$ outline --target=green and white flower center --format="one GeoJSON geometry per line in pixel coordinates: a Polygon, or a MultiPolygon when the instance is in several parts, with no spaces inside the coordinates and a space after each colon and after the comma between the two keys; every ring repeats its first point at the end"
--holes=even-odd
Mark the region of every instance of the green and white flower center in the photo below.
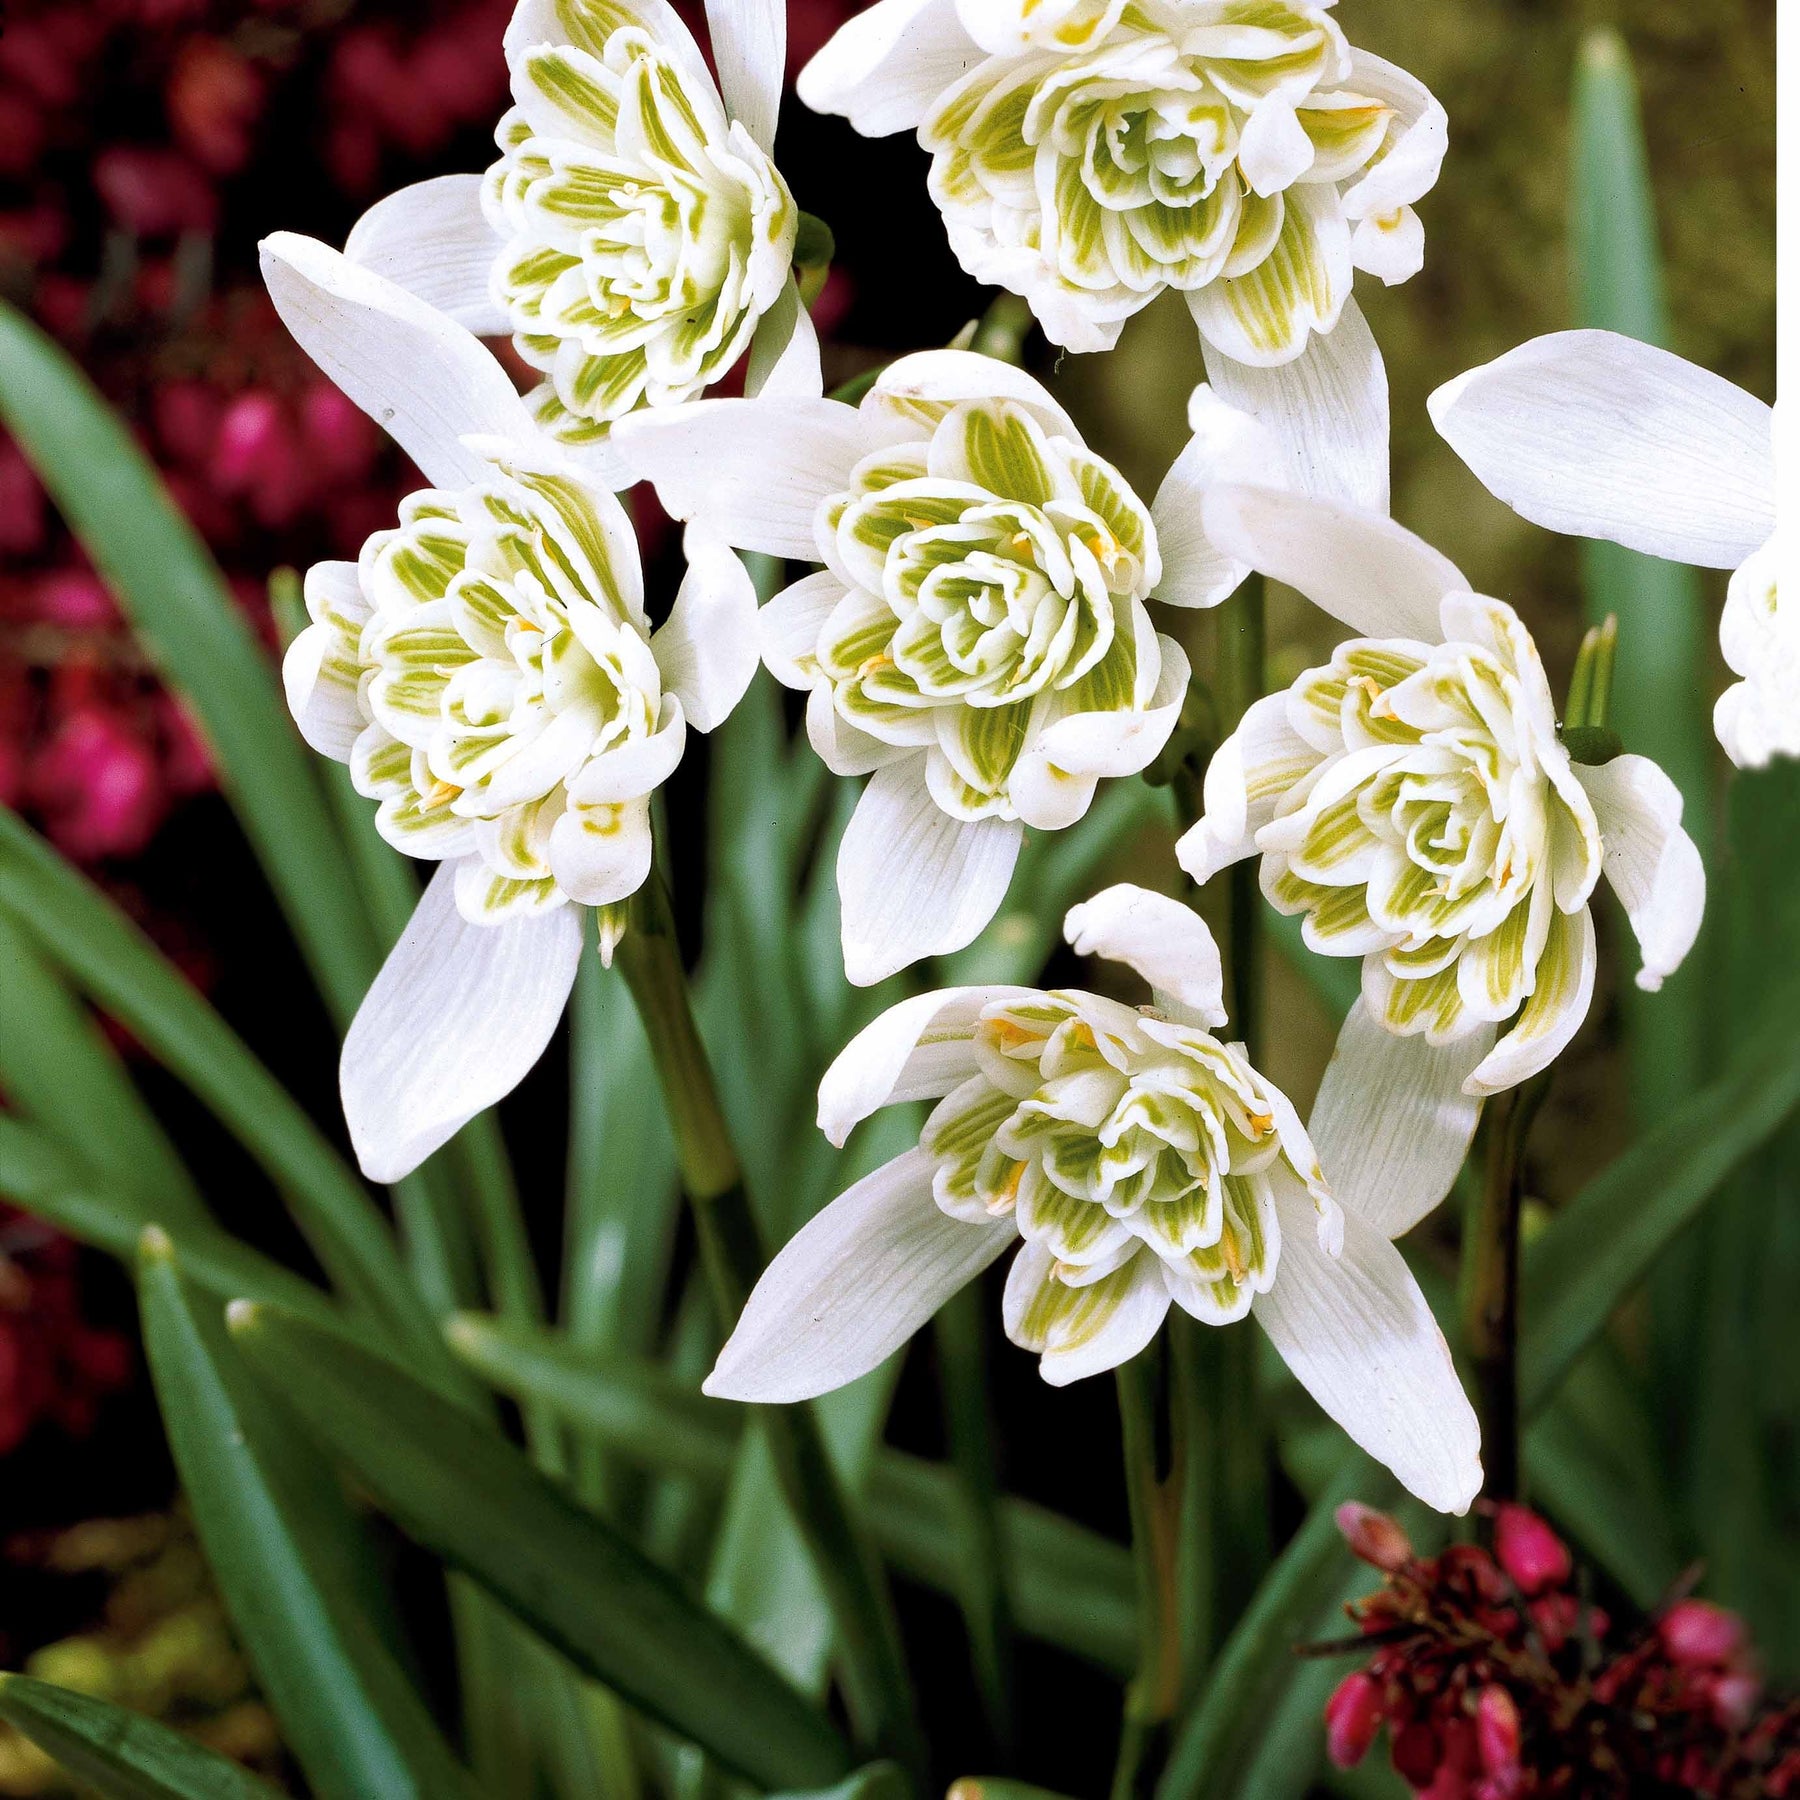
{"type": "Polygon", "coordinates": [[[1025,409],[1007,400],[983,400],[929,407],[930,437],[872,455],[854,469],[850,488],[825,500],[816,522],[820,555],[849,590],[825,620],[810,668],[827,683],[840,717],[884,744],[927,749],[932,792],[944,809],[962,817],[1013,816],[1006,785],[1019,756],[1043,727],[1068,714],[1140,707],[1157,682],[1161,654],[1142,601],[1161,571],[1150,513],[1111,466],[1067,438],[1049,436],[1025,409]]]}
{"type": "Polygon", "coordinates": [[[1445,1039],[1510,1016],[1533,990],[1536,968],[1554,936],[1558,955],[1569,951],[1559,920],[1582,911],[1601,870],[1601,841],[1593,809],[1558,738],[1550,691],[1533,643],[1511,610],[1499,602],[1465,597],[1445,602],[1447,643],[1356,640],[1341,647],[1329,666],[1303,675],[1286,696],[1287,723],[1314,754],[1290,766],[1266,765],[1260,779],[1280,785],[1273,821],[1257,833],[1264,890],[1283,912],[1305,915],[1308,943],[1324,953],[1370,956],[1379,978],[1364,989],[1392,1029],[1445,1039]]]}
{"type": "Polygon", "coordinates": [[[681,729],[678,706],[665,698],[637,593],[635,553],[579,485],[565,477],[497,467],[492,481],[452,494],[427,489],[403,501],[398,528],[373,535],[361,553],[355,594],[313,601],[314,629],[326,634],[319,679],[354,687],[364,726],[349,759],[358,790],[378,800],[377,826],[388,841],[413,856],[469,859],[457,895],[466,915],[495,918],[595,896],[580,890],[581,845],[634,827],[626,813],[644,803],[629,780],[594,794],[592,772],[614,753],[681,729]]]}
{"type": "Polygon", "coordinates": [[[1034,1328],[1028,1311],[1022,1342],[1053,1335],[1048,1313],[1104,1313],[1142,1272],[1138,1258],[1155,1258],[1169,1295],[1196,1317],[1217,1324],[1240,1318],[1275,1279],[1281,1241],[1274,1200],[1274,1183],[1297,1180],[1312,1191],[1326,1237],[1341,1229],[1341,1218],[1318,1178],[1311,1151],[1285,1143],[1280,1121],[1294,1115],[1237,1051],[1202,1030],[1084,993],[1050,992],[995,1003],[984,1009],[972,1037],[980,1071],[937,1104],[920,1143],[936,1163],[934,1193],[943,1212],[968,1221],[1011,1214],[1034,1255],[1049,1254],[1049,1274],[1030,1306],[1046,1313],[1034,1328]]]}
{"type": "Polygon", "coordinates": [[[516,104],[497,128],[501,156],[482,187],[484,212],[507,243],[493,274],[494,297],[509,313],[520,354],[549,378],[536,398],[542,422],[568,440],[600,436],[608,423],[636,408],[690,399],[732,367],[787,280],[799,214],[770,157],[725,112],[709,81],[604,0],[559,0],[556,10],[569,42],[529,49],[512,65],[516,104]]]}
{"type": "MultiPolygon", "coordinates": [[[[1209,310],[1195,307],[1202,330],[1265,360],[1294,354],[1313,324],[1328,330],[1341,303],[1351,252],[1343,197],[1386,155],[1406,123],[1386,100],[1355,89],[1349,47],[1325,8],[1292,0],[1229,0],[1194,6],[1166,0],[1019,9],[1017,48],[983,61],[942,96],[919,130],[933,159],[929,182],[964,261],[1033,294],[1044,278],[1064,289],[1067,304],[1097,320],[1117,320],[1168,286],[1194,294],[1229,282],[1234,318],[1209,329],[1209,310]]],[[[1373,197],[1374,211],[1394,227],[1414,193],[1373,197]]],[[[1069,335],[1051,316],[1052,335],[1078,349],[1099,347],[1069,335]]]]}

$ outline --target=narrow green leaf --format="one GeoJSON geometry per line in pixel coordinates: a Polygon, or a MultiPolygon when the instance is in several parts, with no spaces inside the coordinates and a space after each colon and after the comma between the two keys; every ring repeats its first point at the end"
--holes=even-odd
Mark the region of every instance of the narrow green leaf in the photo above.
{"type": "MultiPolygon", "coordinates": [[[[465,1317],[449,1331],[452,1345],[471,1367],[502,1392],[541,1399],[639,1465],[718,1484],[729,1472],[741,1424],[735,1409],[712,1402],[658,1366],[624,1359],[597,1359],[551,1334],[525,1332],[490,1319],[465,1317]]],[[[1130,1671],[1136,1651],[1132,1571],[1126,1548],[1034,1504],[1009,1497],[1000,1500],[1000,1520],[1014,1581],[1012,1600],[1022,1630],[1078,1654],[1116,1674],[1130,1671]]],[[[955,1537],[955,1503],[949,1471],[940,1465],[884,1449],[871,1468],[864,1500],[871,1532],[897,1570],[942,1592],[954,1593],[960,1570],[955,1537]]]]}
{"type": "Polygon", "coordinates": [[[371,980],[378,957],[365,919],[339,874],[343,851],[306,751],[287,717],[274,672],[196,532],[172,502],[147,457],[70,357],[16,310],[0,304],[0,415],[172,684],[192,703],[216,752],[221,780],[337,1020],[347,1022],[371,980]]]}
{"type": "Polygon", "coordinates": [[[85,993],[117,1018],[226,1125],[277,1182],[319,1260],[349,1301],[387,1324],[412,1352],[442,1359],[436,1330],[408,1279],[387,1226],[368,1194],[294,1101],[200,995],[121,911],[8,810],[0,807],[0,907],[9,912],[85,993]]]}
{"type": "Polygon", "coordinates": [[[140,1196],[168,1223],[208,1222],[209,1216],[189,1173],[98,1026],[50,968],[28,933],[0,912],[0,1084],[10,1105],[53,1133],[112,1187],[140,1196]]]}
{"type": "MultiPolygon", "coordinates": [[[[377,1640],[355,1595],[368,1592],[359,1530],[330,1474],[240,1369],[210,1303],[198,1304],[178,1271],[169,1239],[153,1231],[145,1233],[139,1280],[140,1306],[149,1361],[169,1440],[209,1565],[285,1735],[321,1800],[368,1800],[369,1796],[447,1800],[468,1792],[464,1772],[447,1749],[420,1700],[377,1640]]],[[[310,1327],[320,1345],[337,1340],[310,1327]]]]}
{"type": "Polygon", "coordinates": [[[818,1785],[846,1773],[848,1753],[831,1723],[725,1627],[691,1601],[669,1577],[542,1475],[503,1438],[382,1359],[361,1353],[278,1310],[246,1303],[231,1310],[234,1341],[256,1369],[413,1537],[484,1585],[572,1661],[745,1777],[768,1787],[818,1785]]]}
{"type": "MultiPolygon", "coordinates": [[[[1658,761],[1683,793],[1685,827],[1710,863],[1713,837],[1713,756],[1709,698],[1695,672],[1708,667],[1707,624],[1698,579],[1692,570],[1597,541],[1582,544],[1586,612],[1594,625],[1616,613],[1619,629],[1610,723],[1629,749],[1658,761]]],[[[1654,204],[1635,78],[1627,48],[1616,31],[1592,33],[1581,50],[1574,92],[1570,241],[1576,323],[1667,347],[1669,332],[1654,204]]],[[[1641,1124],[1652,1123],[1686,1094],[1703,1072],[1704,958],[1696,956],[1654,996],[1627,989],[1625,999],[1634,1108],[1641,1124]]]]}
{"type": "Polygon", "coordinates": [[[0,1673],[0,1718],[22,1733],[72,1776],[107,1800],[276,1800],[275,1791],[237,1765],[163,1725],[99,1699],[13,1673],[0,1673]]]}
{"type": "Polygon", "coordinates": [[[1522,1282],[1526,1325],[1521,1354],[1520,1384],[1523,1404],[1533,1411],[1548,1399],[1580,1353],[1683,1227],[1693,1220],[1724,1181],[1777,1130],[1800,1102],[1800,982],[1789,980],[1773,996],[1764,1024],[1740,1044],[1719,1077],[1687,1098],[1595,1179],[1525,1247],[1522,1282]]]}

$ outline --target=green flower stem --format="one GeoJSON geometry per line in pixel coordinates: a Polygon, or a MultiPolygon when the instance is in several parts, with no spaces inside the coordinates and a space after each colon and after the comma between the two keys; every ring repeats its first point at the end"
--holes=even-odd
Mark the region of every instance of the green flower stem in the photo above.
{"type": "MultiPolygon", "coordinates": [[[[676,1146],[679,1171],[695,1218],[702,1262],[722,1329],[729,1331],[766,1263],[704,1044],[697,1030],[666,888],[655,870],[631,902],[628,925],[615,953],[648,1037],[676,1146]]],[[[785,1497],[814,1560],[830,1605],[841,1651],[846,1696],[860,1738],[922,1774],[926,1760],[909,1677],[881,1564],[855,1522],[810,1405],[757,1408],[756,1417],[767,1437],[785,1497]]]]}
{"type": "Polygon", "coordinates": [[[1518,1371],[1520,1216],[1524,1187],[1524,1151],[1531,1127],[1549,1086],[1548,1070],[1490,1102],[1485,1125],[1486,1144],[1484,1175],[1466,1223],[1462,1290],[1464,1338],[1474,1369],[1487,1497],[1501,1501],[1517,1497],[1520,1477],[1520,1409],[1518,1371]]]}
{"type": "Polygon", "coordinates": [[[1116,1369],[1134,1567],[1139,1601],[1139,1657],[1137,1670],[1126,1689],[1120,1747],[1111,1789],[1111,1800],[1131,1800],[1148,1791],[1181,1690],[1181,1621],[1176,1586],[1176,1486],[1159,1472],[1158,1444],[1157,1361],[1154,1351],[1147,1351],[1116,1369]]]}
{"type": "Polygon", "coordinates": [[[989,1400],[985,1312],[980,1287],[973,1283],[952,1296],[938,1312],[934,1325],[947,1438],[955,1481],[958,1547],[958,1595],[969,1628],[977,1687],[1001,1761],[1009,1763],[1015,1746],[1014,1627],[1009,1597],[1010,1572],[998,1509],[999,1491],[989,1400]]]}
{"type": "Polygon", "coordinates": [[[969,344],[970,350],[1016,365],[1022,363],[1025,343],[1034,321],[1028,301],[1012,293],[1000,293],[990,304],[976,326],[969,344]]]}
{"type": "MultiPolygon", "coordinates": [[[[1229,1014],[1253,1064],[1258,1064],[1263,1046],[1263,1003],[1261,964],[1264,932],[1257,857],[1246,858],[1229,869],[1229,1014]]],[[[1253,574],[1219,613],[1218,696],[1223,731],[1234,731],[1251,705],[1263,695],[1266,660],[1266,605],[1263,577],[1253,574]]]]}

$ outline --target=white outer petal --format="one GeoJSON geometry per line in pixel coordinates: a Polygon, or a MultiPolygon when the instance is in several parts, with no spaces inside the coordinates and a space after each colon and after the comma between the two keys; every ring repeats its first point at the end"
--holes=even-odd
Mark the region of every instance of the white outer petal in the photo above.
{"type": "Polygon", "coordinates": [[[1776,527],[1770,407],[1734,385],[1672,354],[1607,331],[1573,331],[1537,338],[1438,389],[1428,404],[1438,430],[1490,491],[1530,521],[1560,533],[1612,540],[1649,554],[1706,567],[1735,569],[1765,541],[1776,527]]]}
{"type": "Polygon", "coordinates": [[[571,905],[496,926],[470,925],[454,905],[456,861],[441,865],[350,1024],[342,1052],[340,1083],[345,1116],[361,1169],[373,1180],[392,1183],[408,1173],[473,1117],[510,1092],[537,1062],[559,1022],[580,960],[583,913],[571,905]]]}
{"type": "MultiPolygon", "coordinates": [[[[1147,1250],[1133,1256],[1129,1286],[1099,1329],[1086,1341],[1063,1349],[1053,1345],[1041,1351],[1039,1371],[1044,1381],[1057,1388],[1120,1366],[1142,1351],[1155,1336],[1172,1303],[1160,1260],[1147,1250]]],[[[1025,1349],[1037,1348],[1019,1338],[1018,1327],[1034,1290],[1046,1279],[1053,1258],[1048,1250],[1029,1241],[1022,1245],[1009,1272],[1003,1299],[1003,1316],[1008,1337],[1025,1349]]]]}
{"type": "Polygon", "coordinates": [[[1390,1468],[1409,1490],[1439,1511],[1464,1514],[1480,1489],[1479,1426],[1459,1382],[1446,1341],[1401,1254],[1382,1234],[1353,1213],[1346,1214],[1342,1252],[1334,1259],[1319,1246],[1311,1201],[1292,1185],[1277,1183],[1276,1203],[1282,1234],[1279,1268],[1271,1290],[1255,1297],[1251,1310],[1303,1386],[1360,1447],[1390,1468]]]}
{"type": "Polygon", "coordinates": [[[616,422],[611,441],[638,478],[651,480],[665,509],[675,518],[704,524],[712,534],[740,548],[807,561],[817,560],[813,522],[820,501],[845,487],[853,465],[882,445],[873,423],[854,408],[823,398],[765,397],[752,400],[706,400],[665,408],[640,410],[616,422]]]}
{"type": "Polygon", "coordinates": [[[897,1003],[862,1029],[836,1057],[819,1085],[817,1126],[833,1145],[841,1148],[856,1125],[884,1106],[913,1100],[941,1098],[977,1070],[972,1041],[973,1024],[987,1005],[1028,995],[1030,989],[1008,986],[980,986],[939,990],[897,1003]]]}
{"type": "Polygon", "coordinates": [[[1438,609],[1445,595],[1471,592],[1467,578],[1440,553],[1385,516],[1314,496],[1246,487],[1220,487],[1207,496],[1204,518],[1208,534],[1221,549],[1292,587],[1362,636],[1438,642],[1443,638],[1438,609]]]}
{"type": "MultiPolygon", "coordinates": [[[[1389,507],[1389,385],[1380,351],[1355,299],[1350,298],[1332,331],[1312,334],[1300,355],[1286,364],[1264,369],[1240,363],[1203,343],[1208,377],[1221,399],[1258,420],[1284,449],[1287,478],[1266,485],[1285,486],[1383,514],[1389,507]]],[[[1256,483],[1264,479],[1248,469],[1238,481],[1256,483]]]]}
{"type": "Polygon", "coordinates": [[[469,332],[397,286],[316,241],[285,232],[266,237],[261,246],[262,273],[277,310],[300,346],[328,378],[396,440],[435,487],[457,489],[490,475],[492,466],[464,441],[472,435],[492,436],[520,446],[536,443],[539,434],[501,365],[469,332]]]}
{"type": "Polygon", "coordinates": [[[1163,479],[1151,507],[1162,561],[1162,575],[1152,596],[1163,604],[1204,609],[1220,604],[1243,582],[1249,567],[1221,553],[1206,536],[1202,511],[1205,492],[1226,480],[1278,487],[1287,480],[1285,450],[1268,426],[1222,398],[1209,384],[1200,384],[1189,398],[1188,417],[1192,436],[1163,479]]]}
{"type": "Polygon", "coordinates": [[[740,559],[728,546],[709,537],[701,527],[690,525],[683,535],[687,568],[669,616],[650,643],[662,674],[665,692],[678,697],[688,722],[698,731],[709,732],[725,720],[746,691],[759,662],[756,587],[740,559]]]}
{"type": "Polygon", "coordinates": [[[1203,816],[1176,844],[1177,861],[1196,883],[1202,885],[1223,868],[1256,853],[1255,834],[1272,820],[1279,795],[1322,760],[1321,754],[1291,729],[1286,691],[1254,701],[1237,727],[1210,759],[1203,782],[1203,816]],[[1253,800],[1248,789],[1253,779],[1269,789],[1253,800]]]}
{"type": "Polygon", "coordinates": [[[481,212],[481,175],[451,174],[419,182],[390,194],[364,213],[350,232],[343,251],[348,260],[396,284],[476,335],[495,336],[511,332],[509,313],[491,297],[491,275],[504,243],[481,212]]]}
{"type": "Polygon", "coordinates": [[[870,986],[925,957],[962,949],[979,934],[1003,902],[1023,835],[1020,824],[992,818],[973,823],[951,818],[939,809],[926,787],[921,756],[880,768],[871,777],[841,842],[837,864],[846,976],[854,986],[870,986]]]}
{"type": "Polygon", "coordinates": [[[614,906],[630,898],[648,878],[653,861],[653,842],[648,799],[641,797],[617,803],[604,817],[604,828],[581,807],[569,807],[551,828],[548,858],[558,888],[576,902],[593,906],[614,906]]]}
{"type": "Polygon", "coordinates": [[[1017,1236],[1010,1219],[984,1225],[952,1219],[939,1210],[932,1193],[933,1159],[915,1148],[874,1171],[824,1208],[781,1249],[755,1287],[703,1390],[716,1397],[765,1403],[794,1402],[837,1389],[878,1366],[931,1317],[947,1298],[981,1273],[1017,1236]]]}
{"type": "Polygon", "coordinates": [[[758,323],[751,342],[745,380],[745,393],[750,397],[817,399],[824,394],[817,331],[800,297],[796,280],[790,276],[778,299],[758,323]]]}
{"type": "MultiPolygon", "coordinates": [[[[331,628],[316,622],[299,632],[290,644],[281,663],[285,697],[303,739],[313,750],[346,764],[366,723],[362,715],[356,688],[320,681],[322,664],[331,628]]],[[[371,609],[361,589],[357,563],[332,559],[311,566],[303,581],[310,612],[313,595],[329,591],[334,610],[366,619],[371,609]]]]}
{"type": "Polygon", "coordinates": [[[802,101],[815,111],[845,115],[862,135],[880,136],[917,127],[938,97],[984,58],[982,50],[968,37],[958,19],[954,0],[880,0],[845,23],[800,72],[796,88],[802,101]]]}
{"type": "Polygon", "coordinates": [[[706,13],[720,92],[729,116],[741,122],[761,149],[772,153],[781,94],[786,52],[786,0],[707,0],[706,13]]]}
{"type": "Polygon", "coordinates": [[[1077,955],[1102,957],[1129,966],[1159,994],[1171,996],[1197,1022],[1213,1029],[1225,1026],[1222,961],[1218,947],[1204,920],[1187,906],[1169,896],[1129,884],[1118,884],[1071,908],[1064,920],[1064,936],[1077,955]]]}
{"type": "Polygon", "coordinates": [[[956,403],[966,400],[1010,399],[1026,407],[1051,436],[1063,436],[1080,445],[1082,440],[1075,424],[1042,384],[1018,366],[974,351],[939,349],[910,354],[895,361],[882,371],[861,403],[864,412],[879,416],[887,400],[956,403]]]}
{"type": "Polygon", "coordinates": [[[1346,215],[1354,220],[1407,207],[1423,198],[1436,184],[1448,145],[1448,117],[1444,108],[1421,82],[1395,65],[1360,49],[1353,49],[1346,87],[1395,108],[1402,134],[1388,145],[1385,155],[1342,195],[1346,215]]]}
{"type": "Polygon", "coordinates": [[[1698,936],[1704,912],[1706,889],[1705,871],[1698,850],[1681,825],[1683,797],[1671,779],[1653,760],[1629,753],[1601,766],[1574,765],[1574,773],[1591,800],[1604,845],[1603,869],[1627,913],[1642,950],[1643,964],[1635,980],[1641,989],[1655,992],[1683,961],[1698,936]]]}
{"type": "Polygon", "coordinates": [[[1448,1192],[1465,1159],[1481,1112],[1481,1101],[1463,1093],[1464,1082],[1493,1046],[1495,1032],[1489,1026],[1447,1045],[1433,1048],[1422,1035],[1397,1037],[1373,1018],[1360,995],[1344,1021],[1312,1111],[1310,1133],[1331,1191],[1340,1202],[1390,1239],[1404,1234],[1436,1207],[1448,1192]]]}

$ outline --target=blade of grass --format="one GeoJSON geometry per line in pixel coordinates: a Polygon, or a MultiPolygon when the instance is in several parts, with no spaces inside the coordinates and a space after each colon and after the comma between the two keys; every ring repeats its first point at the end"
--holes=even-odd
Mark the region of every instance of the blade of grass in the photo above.
{"type": "Polygon", "coordinates": [[[0,1718],[20,1732],[69,1774],[106,1800],[276,1800],[276,1791],[236,1764],[162,1724],[96,1698],[13,1673],[0,1673],[0,1718]]]}
{"type": "MultiPolygon", "coordinates": [[[[353,1596],[367,1593],[360,1531],[333,1479],[241,1370],[210,1303],[199,1304],[179,1273],[169,1239],[154,1230],[145,1233],[139,1271],[139,1294],[147,1352],[169,1441],[211,1570],[288,1742],[321,1800],[365,1800],[371,1795],[440,1800],[470,1793],[464,1772],[438,1734],[419,1698],[376,1640],[353,1596]]],[[[312,1327],[321,1345],[337,1341],[312,1327]]]]}
{"type": "Polygon", "coordinates": [[[167,1224],[210,1223],[210,1217],[187,1169],[97,1025],[51,969],[28,934],[0,912],[0,1086],[13,1108],[56,1135],[109,1186],[143,1198],[167,1224]]]}
{"type": "Polygon", "coordinates": [[[412,1351],[441,1363],[441,1347],[432,1321],[407,1277],[388,1227],[369,1196],[294,1101],[188,982],[114,905],[7,810],[0,808],[0,903],[89,997],[130,1028],[139,1041],[200,1098],[275,1179],[324,1268],[353,1304],[381,1321],[412,1351]]]}
{"type": "Polygon", "coordinates": [[[399,1366],[354,1350],[279,1310],[245,1302],[231,1310],[232,1339],[257,1372],[412,1536],[481,1583],[579,1666],[752,1781],[768,1787],[818,1785],[848,1771],[847,1751],[831,1723],[716,1619],[704,1612],[664,1573],[542,1475],[505,1440],[409,1377],[399,1366]]]}
{"type": "Polygon", "coordinates": [[[342,847],[307,754],[287,717],[273,669],[197,533],[172,502],[147,457],[71,358],[16,310],[0,304],[0,415],[172,685],[191,702],[214,749],[222,783],[335,1019],[346,1023],[373,977],[378,955],[367,922],[341,877],[342,847]]]}

